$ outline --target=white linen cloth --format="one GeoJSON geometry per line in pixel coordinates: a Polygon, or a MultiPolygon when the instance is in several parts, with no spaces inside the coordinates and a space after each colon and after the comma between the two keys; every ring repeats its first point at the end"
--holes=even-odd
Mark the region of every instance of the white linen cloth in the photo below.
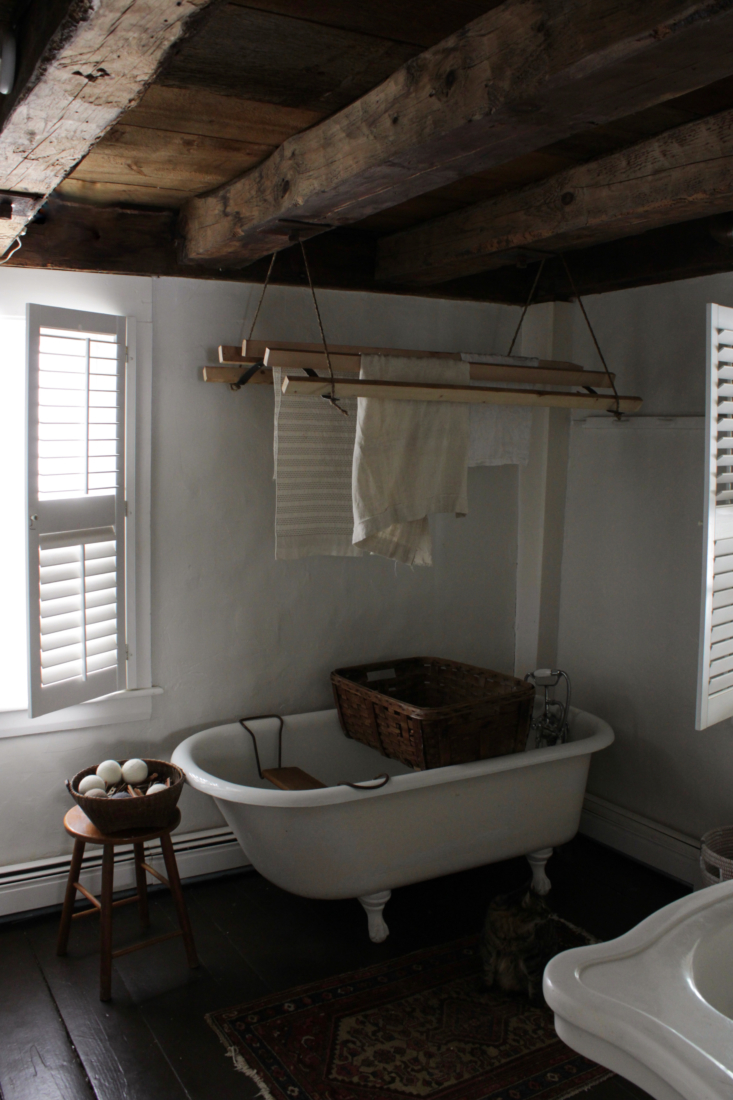
{"type": "MultiPolygon", "coordinates": [[[[531,408],[523,406],[485,405],[470,405],[468,467],[510,464],[525,466],[528,462],[531,430],[531,408]]],[[[539,362],[537,358],[517,357],[504,357],[496,355],[472,355],[463,357],[474,362],[531,366],[537,366],[539,362]]],[[[475,385],[488,385],[476,381],[475,385]]]]}
{"type": "MultiPolygon", "coordinates": [[[[443,513],[467,514],[467,470],[469,427],[469,408],[467,404],[359,398],[354,452],[352,484],[354,525],[352,543],[364,550],[408,564],[433,564],[428,514],[443,513]]],[[[361,379],[463,384],[470,383],[470,365],[456,360],[364,355],[361,359],[361,379]]]]}
{"type": "Polygon", "coordinates": [[[484,405],[470,405],[468,466],[472,467],[511,464],[526,466],[528,461],[531,429],[531,408],[522,406],[484,405]]]}
{"type": "MultiPolygon", "coordinates": [[[[360,556],[365,552],[352,544],[353,518],[351,485],[352,465],[357,418],[357,401],[352,398],[339,402],[351,415],[343,416],[324,400],[310,396],[283,396],[281,388],[284,371],[273,369],[273,380],[275,396],[274,454],[276,490],[275,559],[294,559],[313,555],[360,556]]],[[[290,374],[306,375],[304,371],[288,370],[290,374]]]]}

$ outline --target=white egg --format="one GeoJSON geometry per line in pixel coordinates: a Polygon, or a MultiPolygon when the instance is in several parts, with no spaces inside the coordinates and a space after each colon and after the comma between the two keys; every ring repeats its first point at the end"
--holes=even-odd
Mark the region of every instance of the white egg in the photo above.
{"type": "Polygon", "coordinates": [[[133,758],[126,761],[122,767],[122,778],[127,783],[134,784],[143,782],[148,777],[148,768],[146,764],[142,759],[133,758]]]}
{"type": "Polygon", "coordinates": [[[163,783],[154,783],[148,788],[147,795],[155,794],[164,791],[168,789],[163,783]]]}
{"type": "Polygon", "coordinates": [[[96,787],[87,791],[86,794],[87,797],[98,798],[108,798],[107,792],[100,788],[96,787]]]}
{"type": "Polygon", "coordinates": [[[91,790],[96,789],[105,790],[105,783],[104,779],[97,775],[88,775],[81,780],[78,787],[78,792],[83,795],[89,794],[91,790]]]}
{"type": "Polygon", "coordinates": [[[107,760],[100,763],[96,770],[96,775],[103,779],[107,785],[115,784],[121,781],[122,777],[122,770],[118,762],[114,760],[107,760]]]}

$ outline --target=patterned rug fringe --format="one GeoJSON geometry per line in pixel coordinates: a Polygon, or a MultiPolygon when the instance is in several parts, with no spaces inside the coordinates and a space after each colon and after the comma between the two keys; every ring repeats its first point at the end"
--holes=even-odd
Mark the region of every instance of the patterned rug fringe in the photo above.
{"type": "Polygon", "coordinates": [[[579,1087],[571,1092],[566,1093],[564,1100],[571,1100],[572,1097],[577,1096],[594,1088],[601,1083],[615,1076],[613,1072],[609,1070],[605,1075],[597,1077],[595,1080],[579,1087]]]}
{"type": "Polygon", "coordinates": [[[235,1070],[249,1077],[257,1086],[259,1096],[264,1100],[275,1100],[266,1083],[254,1068],[250,1066],[242,1054],[234,1046],[230,1045],[227,1039],[221,1032],[211,1014],[207,1014],[204,1020],[211,1026],[226,1049],[226,1056],[232,1058],[235,1070]]]}

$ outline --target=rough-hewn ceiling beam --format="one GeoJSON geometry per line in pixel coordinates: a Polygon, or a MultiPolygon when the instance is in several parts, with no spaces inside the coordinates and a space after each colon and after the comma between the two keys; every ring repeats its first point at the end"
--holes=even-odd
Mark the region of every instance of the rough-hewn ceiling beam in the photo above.
{"type": "Polygon", "coordinates": [[[183,211],[184,254],[187,261],[242,265],[286,245],[295,221],[326,227],[348,224],[454,180],[507,161],[559,139],[699,87],[733,72],[733,0],[513,0],[509,0],[412,60],[367,95],[310,130],[287,140],[266,162],[209,195],[191,200],[183,211]]]}
{"type": "MultiPolygon", "coordinates": [[[[23,248],[8,261],[11,267],[230,280],[262,284],[270,263],[266,258],[242,269],[227,268],[224,272],[202,265],[180,265],[173,240],[177,211],[105,207],[64,201],[52,196],[42,210],[42,220],[29,225],[23,248]]],[[[717,219],[697,219],[579,250],[568,257],[576,287],[583,295],[733,271],[733,217],[723,216],[717,219]]],[[[375,239],[368,233],[356,227],[339,229],[315,239],[309,247],[309,264],[317,287],[427,295],[437,298],[524,304],[536,276],[536,263],[521,268],[513,265],[426,288],[383,286],[374,283],[375,239]]],[[[571,290],[562,262],[552,259],[547,262],[535,293],[537,302],[569,298],[571,290]]],[[[307,287],[300,249],[295,247],[284,251],[275,265],[274,283],[285,285],[307,287]]]]}
{"type": "Polygon", "coordinates": [[[528,248],[549,252],[582,247],[639,233],[658,227],[733,209],[733,109],[668,131],[618,153],[558,174],[551,178],[381,239],[378,250],[377,281],[419,285],[433,284],[512,263],[528,248]]]}
{"type": "Polygon", "coordinates": [[[0,108],[0,191],[10,193],[12,216],[0,219],[0,255],[7,249],[44,199],[143,90],[171,45],[180,37],[189,19],[207,5],[210,0],[69,0],[65,3],[35,0],[24,14],[20,38],[20,65],[15,88],[0,108]],[[37,203],[28,202],[28,195],[37,197],[37,203]]]}

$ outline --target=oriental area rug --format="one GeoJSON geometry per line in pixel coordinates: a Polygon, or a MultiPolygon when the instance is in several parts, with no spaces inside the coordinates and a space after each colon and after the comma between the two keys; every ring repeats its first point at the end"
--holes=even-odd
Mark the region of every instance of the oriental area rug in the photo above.
{"type": "MultiPolygon", "coordinates": [[[[473,936],[451,944],[438,946],[375,966],[303,986],[206,1016],[238,1068],[256,1083],[264,1100],[541,1100],[565,1100],[612,1076],[610,1072],[569,1049],[555,1034],[552,1013],[545,1005],[532,1005],[527,998],[486,988],[482,981],[478,937],[473,936]]],[[[569,948],[589,941],[567,926],[569,948]]]]}

